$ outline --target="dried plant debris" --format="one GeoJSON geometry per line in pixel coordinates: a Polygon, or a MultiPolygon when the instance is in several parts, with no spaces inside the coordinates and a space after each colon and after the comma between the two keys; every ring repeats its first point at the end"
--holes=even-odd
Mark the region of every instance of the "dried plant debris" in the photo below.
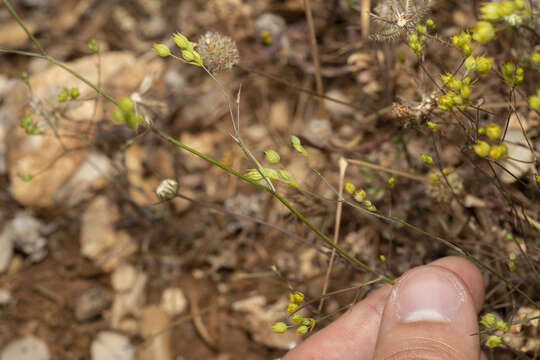
{"type": "Polygon", "coordinates": [[[388,0],[380,3],[375,9],[375,13],[370,14],[375,23],[378,24],[381,30],[371,35],[370,38],[374,40],[384,41],[389,40],[391,41],[400,39],[405,34],[415,31],[416,26],[423,21],[430,12],[433,1],[429,0],[388,0]]]}

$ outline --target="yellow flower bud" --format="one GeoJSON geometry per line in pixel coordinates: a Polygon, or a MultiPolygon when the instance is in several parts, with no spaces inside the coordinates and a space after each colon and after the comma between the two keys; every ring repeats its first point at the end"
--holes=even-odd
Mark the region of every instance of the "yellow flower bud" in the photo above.
{"type": "Polygon", "coordinates": [[[304,320],[303,316],[300,314],[298,313],[296,313],[292,315],[291,320],[292,321],[296,323],[302,323],[304,320]]]}
{"type": "Polygon", "coordinates": [[[295,302],[298,303],[302,302],[304,299],[304,294],[298,291],[295,291],[293,295],[294,295],[295,302]]]}
{"type": "Polygon", "coordinates": [[[344,188],[347,193],[352,195],[355,191],[356,189],[355,185],[348,181],[346,182],[345,183],[344,188]]]}
{"type": "Polygon", "coordinates": [[[485,344],[486,344],[486,346],[490,348],[494,348],[501,344],[502,341],[500,336],[495,335],[491,335],[487,340],[485,344]]]}
{"type": "Polygon", "coordinates": [[[277,322],[272,325],[272,330],[276,333],[281,334],[285,333],[289,326],[283,322],[277,322]]]}
{"type": "Polygon", "coordinates": [[[299,334],[303,335],[307,333],[309,329],[308,328],[307,326],[303,325],[299,326],[296,330],[296,333],[299,334]]]}
{"type": "Polygon", "coordinates": [[[503,158],[507,155],[507,148],[506,144],[503,143],[503,144],[492,146],[489,152],[489,155],[492,159],[497,160],[503,158]]]}
{"type": "Polygon", "coordinates": [[[472,38],[476,41],[480,43],[485,43],[489,41],[494,37],[495,33],[495,29],[494,29],[492,24],[488,22],[484,21],[481,21],[477,23],[475,28],[473,29],[473,33],[472,38]]]}
{"type": "Polygon", "coordinates": [[[287,313],[290,313],[288,314],[295,312],[299,307],[300,306],[296,303],[295,303],[292,302],[287,305],[287,313]]]}
{"type": "Polygon", "coordinates": [[[358,189],[360,190],[355,191],[354,196],[354,200],[360,203],[362,203],[366,198],[366,192],[362,189],[358,189]]]}
{"type": "Polygon", "coordinates": [[[487,125],[485,129],[486,131],[486,135],[487,135],[489,139],[494,141],[499,140],[502,134],[502,132],[501,128],[497,125],[493,123],[491,123],[487,125]]]}
{"type": "Polygon", "coordinates": [[[473,149],[477,155],[481,157],[485,157],[489,155],[490,151],[490,146],[487,142],[479,140],[474,146],[473,144],[473,149]]]}

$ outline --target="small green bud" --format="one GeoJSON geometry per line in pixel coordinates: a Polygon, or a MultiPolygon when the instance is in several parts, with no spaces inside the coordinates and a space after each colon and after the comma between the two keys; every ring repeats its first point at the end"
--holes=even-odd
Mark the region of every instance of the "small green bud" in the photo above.
{"type": "Polygon", "coordinates": [[[88,43],[88,47],[93,53],[97,53],[99,50],[99,48],[97,42],[95,38],[91,38],[88,43]]]}
{"type": "Polygon", "coordinates": [[[489,155],[490,153],[490,146],[487,142],[479,140],[474,146],[473,144],[473,149],[476,154],[481,157],[485,157],[489,155]]]}
{"type": "Polygon", "coordinates": [[[365,200],[364,203],[363,203],[367,210],[372,212],[376,212],[377,210],[377,208],[373,205],[371,201],[367,200],[365,200]]]}
{"type": "Polygon", "coordinates": [[[497,319],[496,315],[492,313],[485,313],[481,318],[480,324],[487,328],[491,328],[495,327],[495,326],[497,319]]]}
{"type": "Polygon", "coordinates": [[[538,185],[539,184],[540,186],[540,175],[536,175],[535,178],[535,179],[538,185]]]}
{"type": "Polygon", "coordinates": [[[426,24],[429,28],[434,29],[436,26],[434,22],[431,18],[429,18],[426,20],[426,24]]]}
{"type": "Polygon", "coordinates": [[[134,108],[134,104],[132,100],[126,97],[124,97],[119,100],[119,107],[123,113],[124,112],[126,114],[133,112],[134,108]]]}
{"type": "Polygon", "coordinates": [[[431,130],[436,131],[438,130],[438,125],[435,123],[431,121],[427,121],[427,125],[431,130]]]}
{"type": "Polygon", "coordinates": [[[485,129],[486,130],[486,134],[490,140],[494,141],[499,140],[502,134],[502,130],[501,129],[497,124],[491,123],[487,125],[485,129]]]}
{"type": "Polygon", "coordinates": [[[263,179],[263,178],[262,174],[257,170],[259,169],[249,169],[247,173],[244,175],[248,178],[253,181],[259,181],[263,179]]]}
{"type": "Polygon", "coordinates": [[[490,335],[486,341],[485,345],[490,348],[494,348],[500,345],[502,341],[501,337],[496,335],[490,335]]]}
{"type": "Polygon", "coordinates": [[[513,77],[515,70],[516,72],[516,68],[515,64],[511,62],[506,62],[502,67],[502,72],[505,77],[513,77]]]}
{"type": "Polygon", "coordinates": [[[485,43],[489,41],[493,38],[495,34],[495,30],[492,25],[491,23],[484,21],[479,21],[481,22],[477,22],[476,27],[472,30],[473,32],[472,38],[476,41],[480,43],[485,43]]]}
{"type": "Polygon", "coordinates": [[[75,100],[76,99],[80,96],[80,94],[78,88],[75,87],[70,90],[70,95],[71,99],[75,100]]]}
{"type": "Polygon", "coordinates": [[[471,94],[471,89],[469,85],[465,84],[463,84],[460,90],[460,96],[464,99],[468,100],[471,94]]]}
{"type": "Polygon", "coordinates": [[[58,101],[61,103],[65,102],[68,98],[69,95],[67,90],[63,90],[59,95],[58,97],[58,101]]]}
{"type": "Polygon", "coordinates": [[[273,332],[277,333],[278,334],[282,334],[286,332],[289,326],[283,322],[277,322],[273,324],[272,327],[273,332]]]}
{"type": "Polygon", "coordinates": [[[474,56],[470,56],[468,57],[467,57],[464,64],[466,68],[470,71],[472,71],[476,70],[476,60],[474,56]]]}
{"type": "Polygon", "coordinates": [[[280,157],[278,153],[275,151],[270,149],[265,151],[265,155],[268,162],[269,162],[272,164],[279,164],[280,162],[280,157]]]}
{"type": "Polygon", "coordinates": [[[498,330],[500,330],[504,332],[507,332],[509,328],[509,324],[505,322],[502,320],[497,320],[495,326],[498,330]]]}
{"type": "Polygon", "coordinates": [[[308,155],[307,151],[305,149],[302,145],[300,139],[296,136],[292,135],[294,136],[291,136],[291,141],[293,146],[296,151],[307,157],[308,155]]]}
{"type": "Polygon", "coordinates": [[[395,185],[395,176],[394,178],[393,176],[389,178],[387,182],[390,188],[393,188],[395,185]]]}
{"type": "Polygon", "coordinates": [[[279,177],[290,185],[297,185],[294,177],[288,170],[282,169],[278,169],[279,177]]]}
{"type": "Polygon", "coordinates": [[[126,125],[131,129],[137,129],[137,128],[143,121],[142,117],[138,114],[136,114],[132,112],[133,113],[126,114],[126,125]]]}
{"type": "Polygon", "coordinates": [[[347,193],[352,195],[355,191],[356,190],[356,186],[352,183],[348,181],[346,181],[344,187],[344,188],[347,193]]]}
{"type": "Polygon", "coordinates": [[[379,258],[382,263],[386,263],[387,259],[385,255],[381,254],[380,256],[379,254],[379,258]]]}
{"type": "Polygon", "coordinates": [[[29,80],[28,73],[25,71],[24,70],[21,74],[21,78],[26,85],[30,84],[29,83],[29,80]]]}
{"type": "Polygon", "coordinates": [[[303,335],[307,333],[309,329],[308,328],[307,326],[303,325],[299,326],[296,330],[296,333],[299,334],[303,335]]]}
{"type": "Polygon", "coordinates": [[[160,56],[163,57],[167,57],[171,55],[171,54],[170,50],[168,46],[164,44],[158,44],[156,43],[152,46],[154,47],[154,51],[160,56]]]}
{"type": "Polygon", "coordinates": [[[115,108],[112,113],[113,117],[114,120],[119,123],[124,123],[126,122],[126,118],[124,114],[120,108],[115,108]]]}
{"type": "Polygon", "coordinates": [[[32,123],[32,117],[29,115],[25,115],[22,120],[21,119],[20,126],[21,128],[25,128],[31,125],[32,123]]]}
{"type": "Polygon", "coordinates": [[[33,178],[33,176],[29,174],[24,174],[19,172],[17,175],[22,181],[27,182],[31,181],[33,178]]]}
{"type": "Polygon", "coordinates": [[[533,95],[529,97],[529,104],[531,108],[536,110],[540,109],[540,97],[535,95],[533,95]]]}
{"type": "Polygon", "coordinates": [[[193,50],[193,44],[182,34],[178,32],[178,33],[173,34],[173,39],[177,46],[182,50],[193,50]]]}
{"type": "Polygon", "coordinates": [[[421,157],[421,161],[425,164],[429,166],[433,165],[433,161],[431,156],[425,154],[421,154],[420,157],[421,157]]]}
{"type": "Polygon", "coordinates": [[[485,129],[483,127],[479,127],[478,130],[478,134],[481,135],[485,134],[485,129]]]}
{"type": "Polygon", "coordinates": [[[279,180],[280,178],[278,171],[274,169],[270,168],[263,168],[262,171],[264,176],[270,179],[271,180],[279,180]]]}
{"type": "Polygon", "coordinates": [[[484,56],[480,56],[476,58],[476,71],[481,75],[487,74],[491,69],[493,58],[485,58],[484,56]]]}
{"type": "Polygon", "coordinates": [[[484,2],[480,8],[481,14],[480,18],[484,20],[491,21],[495,22],[495,21],[499,20],[500,16],[499,11],[499,6],[497,3],[493,2],[484,2]]]}

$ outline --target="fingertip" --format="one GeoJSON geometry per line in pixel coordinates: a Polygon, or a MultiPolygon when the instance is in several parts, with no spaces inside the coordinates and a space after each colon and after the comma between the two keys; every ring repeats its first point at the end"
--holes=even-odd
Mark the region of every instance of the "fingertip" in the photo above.
{"type": "Polygon", "coordinates": [[[481,310],[483,305],[485,294],[484,280],[482,274],[476,265],[475,265],[470,261],[464,258],[455,256],[444,257],[429,264],[428,266],[439,266],[451,271],[457,275],[466,285],[471,295],[477,312],[481,310]]]}

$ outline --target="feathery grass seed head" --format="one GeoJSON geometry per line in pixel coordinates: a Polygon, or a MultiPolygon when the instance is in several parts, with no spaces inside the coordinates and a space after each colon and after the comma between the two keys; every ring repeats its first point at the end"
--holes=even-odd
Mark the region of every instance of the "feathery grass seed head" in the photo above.
{"type": "Polygon", "coordinates": [[[239,52],[235,42],[229,37],[216,32],[207,32],[206,34],[200,37],[196,45],[199,53],[201,56],[203,63],[210,72],[214,74],[229,70],[239,62],[239,52]]]}

